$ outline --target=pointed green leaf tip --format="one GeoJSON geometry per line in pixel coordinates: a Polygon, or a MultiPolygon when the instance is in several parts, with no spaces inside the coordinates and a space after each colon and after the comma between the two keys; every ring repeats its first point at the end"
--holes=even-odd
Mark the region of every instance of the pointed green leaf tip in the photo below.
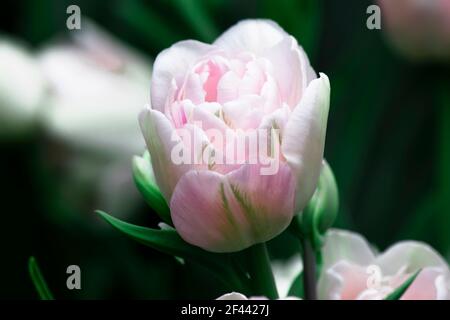
{"type": "Polygon", "coordinates": [[[39,267],[35,258],[35,257],[31,256],[29,259],[28,264],[28,269],[30,277],[36,289],[41,300],[54,300],[53,296],[47,285],[47,284],[43,277],[39,267]]]}
{"type": "Polygon", "coordinates": [[[420,268],[418,271],[411,276],[401,285],[386,297],[384,300],[400,300],[400,299],[417,277],[421,270],[420,268]]]}
{"type": "Polygon", "coordinates": [[[287,296],[292,296],[299,297],[303,299],[304,299],[304,288],[303,271],[301,271],[295,278],[292,283],[289,289],[287,296]]]}
{"type": "Polygon", "coordinates": [[[170,225],[173,225],[170,214],[170,210],[156,183],[152,168],[150,155],[147,150],[142,157],[136,156],[134,157],[132,162],[133,178],[138,189],[148,204],[159,216],[164,222],[170,225]]]}
{"type": "Polygon", "coordinates": [[[338,187],[332,170],[326,161],[324,159],[316,191],[303,212],[297,216],[301,234],[301,237],[309,237],[315,251],[320,250],[323,240],[323,236],[327,230],[331,227],[335,220],[338,212],[339,204],[338,187]]]}
{"type": "Polygon", "coordinates": [[[188,260],[201,266],[205,267],[234,290],[243,290],[241,280],[237,277],[235,272],[232,268],[231,256],[228,254],[218,254],[209,252],[195,246],[189,244],[180,237],[174,228],[166,226],[162,230],[148,228],[131,224],[120,220],[102,211],[96,211],[101,217],[115,228],[131,238],[145,245],[162,252],[170,255],[188,260]]]}

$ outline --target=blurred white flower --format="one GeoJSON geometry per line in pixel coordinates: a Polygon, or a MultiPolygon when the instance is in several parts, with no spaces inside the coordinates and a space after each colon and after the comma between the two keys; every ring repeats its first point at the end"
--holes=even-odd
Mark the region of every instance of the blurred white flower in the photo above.
{"type": "Polygon", "coordinates": [[[36,122],[36,116],[45,96],[45,82],[37,64],[31,55],[24,46],[14,41],[4,38],[0,38],[0,138],[11,137],[29,132],[32,127],[36,122]]]}
{"type": "Polygon", "coordinates": [[[60,187],[69,195],[77,188],[83,190],[90,189],[91,191],[82,193],[80,197],[74,197],[71,205],[84,212],[99,208],[124,216],[141,204],[139,194],[134,186],[131,171],[131,160],[133,155],[142,153],[145,144],[138,125],[138,113],[150,99],[149,89],[151,74],[151,63],[130,48],[120,42],[84,18],[82,31],[72,31],[70,41],[50,44],[39,53],[37,58],[49,86],[49,99],[42,117],[42,123],[53,143],[48,154],[64,154],[64,158],[52,167],[62,166],[64,171],[60,187]]]}
{"type": "Polygon", "coordinates": [[[51,97],[44,118],[45,125],[55,137],[75,147],[110,154],[124,154],[128,157],[134,154],[141,153],[145,145],[138,126],[138,113],[149,100],[149,90],[151,70],[151,64],[130,49],[120,44],[110,36],[91,23],[84,21],[83,29],[73,33],[72,42],[55,44],[45,48],[39,56],[39,61],[45,76],[50,83],[51,97]]]}

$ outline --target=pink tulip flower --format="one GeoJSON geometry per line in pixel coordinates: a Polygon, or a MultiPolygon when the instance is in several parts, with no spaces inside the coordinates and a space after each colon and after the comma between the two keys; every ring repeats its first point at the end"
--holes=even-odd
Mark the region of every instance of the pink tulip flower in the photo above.
{"type": "Polygon", "coordinates": [[[403,241],[392,246],[382,253],[378,255],[367,241],[359,235],[351,232],[334,230],[330,230],[326,235],[325,244],[322,252],[323,256],[323,265],[318,284],[319,299],[346,300],[378,300],[383,299],[401,285],[411,276],[420,269],[420,273],[402,296],[401,300],[450,300],[450,271],[448,265],[436,251],[424,243],[413,241],[403,241]]]}
{"type": "Polygon", "coordinates": [[[316,76],[305,53],[295,39],[270,20],[245,20],[230,28],[211,45],[191,40],[179,42],[159,54],[154,63],[151,87],[151,106],[141,113],[140,124],[151,156],[156,182],[170,207],[173,223],[181,237],[187,242],[213,252],[234,252],[271,239],[287,227],[295,213],[301,211],[315,191],[322,163],[329,105],[330,85],[326,75],[316,76]],[[238,149],[239,142],[244,142],[244,148],[238,149]],[[248,137],[258,137],[254,141],[248,137]]]}

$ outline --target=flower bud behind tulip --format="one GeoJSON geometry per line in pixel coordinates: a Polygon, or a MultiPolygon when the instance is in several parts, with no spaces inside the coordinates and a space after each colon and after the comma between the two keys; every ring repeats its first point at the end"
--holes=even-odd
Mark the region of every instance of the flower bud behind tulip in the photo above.
{"type": "Polygon", "coordinates": [[[305,208],[302,214],[297,216],[299,224],[301,236],[306,237],[311,241],[312,245],[315,250],[320,250],[323,242],[323,236],[328,229],[332,226],[337,216],[339,205],[339,200],[337,184],[333,173],[328,163],[324,160],[317,188],[313,196],[305,208]]]}
{"type": "Polygon", "coordinates": [[[450,62],[450,1],[446,0],[378,0],[382,10],[383,27],[392,43],[399,51],[407,57],[413,60],[439,60],[445,62],[450,62]]]}

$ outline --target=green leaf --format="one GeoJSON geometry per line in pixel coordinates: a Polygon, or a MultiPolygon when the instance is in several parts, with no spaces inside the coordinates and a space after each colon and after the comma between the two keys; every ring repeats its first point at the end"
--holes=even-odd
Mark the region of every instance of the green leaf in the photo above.
{"type": "Polygon", "coordinates": [[[396,289],[383,300],[399,300],[406,291],[414,281],[420,272],[422,270],[420,269],[410,277],[400,286],[396,289]]]}
{"type": "Polygon", "coordinates": [[[54,300],[53,296],[46,283],[45,279],[44,279],[36,260],[35,257],[31,256],[28,262],[28,266],[29,274],[41,300],[54,300]]]}
{"type": "Polygon", "coordinates": [[[175,229],[164,228],[163,230],[152,229],[124,222],[101,211],[96,211],[100,216],[115,228],[135,240],[145,245],[164,253],[185,259],[204,267],[205,267],[234,290],[244,290],[242,282],[237,273],[233,268],[234,265],[230,254],[224,254],[212,253],[187,243],[179,236],[175,229]]]}
{"type": "Polygon", "coordinates": [[[303,299],[304,297],[304,288],[303,271],[302,271],[295,277],[290,287],[288,292],[288,296],[292,296],[299,297],[303,299]]]}
{"type": "Polygon", "coordinates": [[[173,225],[170,214],[170,210],[165,199],[161,193],[156,183],[151,163],[151,159],[148,151],[146,151],[142,157],[136,156],[134,157],[132,162],[133,178],[138,189],[148,204],[159,216],[163,221],[170,225],[173,225]]]}

